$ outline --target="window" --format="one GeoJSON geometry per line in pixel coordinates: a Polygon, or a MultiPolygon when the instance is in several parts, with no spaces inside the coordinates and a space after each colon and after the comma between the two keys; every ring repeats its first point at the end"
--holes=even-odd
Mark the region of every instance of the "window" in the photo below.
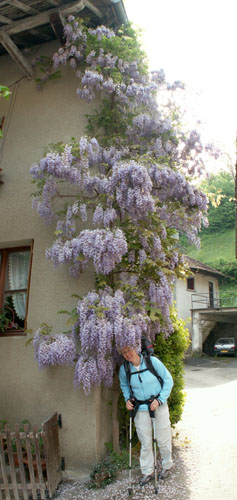
{"type": "Polygon", "coordinates": [[[191,278],[187,278],[187,290],[193,290],[191,291],[195,290],[195,281],[193,277],[189,277],[191,278]]]}
{"type": "Polygon", "coordinates": [[[29,247],[18,247],[14,248],[0,249],[0,335],[11,335],[23,333],[26,328],[28,301],[31,262],[32,248],[28,246],[29,247]]]}
{"type": "Polygon", "coordinates": [[[210,308],[214,308],[214,286],[213,282],[210,282],[208,283],[209,287],[209,306],[210,308]]]}

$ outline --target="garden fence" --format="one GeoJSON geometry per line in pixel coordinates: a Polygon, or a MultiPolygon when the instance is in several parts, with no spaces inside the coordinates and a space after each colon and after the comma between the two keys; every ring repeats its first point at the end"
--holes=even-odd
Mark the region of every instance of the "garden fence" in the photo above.
{"type": "Polygon", "coordinates": [[[16,423],[13,432],[8,425],[5,426],[4,431],[0,432],[0,500],[27,500],[31,498],[34,500],[40,499],[44,500],[49,497],[52,498],[55,490],[62,477],[58,427],[58,417],[56,412],[52,417],[45,421],[40,430],[35,424],[31,430],[29,424],[24,424],[23,427],[16,423]]]}

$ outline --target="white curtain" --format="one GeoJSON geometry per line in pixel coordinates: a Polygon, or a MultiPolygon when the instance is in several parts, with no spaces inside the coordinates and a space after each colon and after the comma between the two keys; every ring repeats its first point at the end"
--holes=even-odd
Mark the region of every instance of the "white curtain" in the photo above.
{"type": "MultiPolygon", "coordinates": [[[[13,252],[9,254],[9,278],[10,290],[16,290],[27,289],[29,269],[30,255],[30,251],[22,251],[18,252],[13,252]]],[[[18,317],[23,320],[25,319],[26,307],[26,299],[27,295],[26,291],[22,292],[13,293],[12,296],[15,311],[18,317]]]]}

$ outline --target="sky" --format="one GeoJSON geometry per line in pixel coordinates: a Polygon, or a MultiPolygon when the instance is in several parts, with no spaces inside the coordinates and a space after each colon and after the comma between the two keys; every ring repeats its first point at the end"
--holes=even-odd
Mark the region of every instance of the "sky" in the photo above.
{"type": "MultiPolygon", "coordinates": [[[[182,80],[185,84],[185,104],[190,117],[190,123],[200,120],[203,137],[207,143],[211,141],[231,156],[232,163],[235,164],[235,142],[237,127],[237,49],[237,36],[236,32],[237,14],[237,0],[123,0],[129,20],[137,27],[142,28],[142,40],[144,48],[148,56],[151,70],[163,68],[168,82],[171,83],[176,80],[182,80]]],[[[221,167],[224,160],[217,162],[216,168],[210,161],[210,170],[221,167]]]]}

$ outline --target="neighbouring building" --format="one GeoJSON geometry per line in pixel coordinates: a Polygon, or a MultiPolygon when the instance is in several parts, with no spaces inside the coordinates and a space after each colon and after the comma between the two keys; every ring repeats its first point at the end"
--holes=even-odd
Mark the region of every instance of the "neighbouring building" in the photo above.
{"type": "Polygon", "coordinates": [[[33,190],[29,168],[42,157],[47,145],[62,140],[66,142],[73,136],[79,137],[85,133],[86,115],[89,106],[76,96],[77,81],[67,69],[63,72],[63,77],[46,85],[41,91],[37,90],[31,63],[37,56],[52,56],[63,40],[62,18],[70,14],[86,18],[89,25],[94,27],[101,24],[116,27],[127,21],[123,2],[119,0],[64,1],[60,0],[28,0],[20,2],[0,1],[0,84],[10,87],[12,97],[7,101],[0,99],[0,123],[3,129],[3,138],[0,143],[0,166],[2,170],[0,189],[0,309],[7,300],[12,314],[11,323],[7,331],[0,336],[0,364],[1,370],[0,393],[0,419],[5,418],[11,424],[27,419],[31,422],[39,424],[56,411],[62,415],[62,428],[60,432],[61,454],[65,459],[66,471],[75,471],[89,466],[100,458],[104,451],[104,443],[112,440],[111,406],[112,390],[95,388],[89,398],[81,391],[73,389],[74,368],[66,366],[50,368],[40,371],[34,359],[32,345],[26,347],[26,328],[36,330],[43,321],[53,325],[56,332],[65,330],[66,318],[56,313],[61,309],[71,310],[76,304],[71,294],[85,295],[93,286],[93,273],[89,269],[81,281],[70,278],[66,267],[60,267],[56,273],[52,263],[45,258],[45,249],[51,246],[53,241],[52,228],[45,226],[31,206],[31,194],[33,190]]]}
{"type": "MultiPolygon", "coordinates": [[[[191,272],[190,276],[183,280],[177,279],[175,288],[174,297],[179,317],[186,321],[186,325],[190,333],[191,345],[192,352],[202,352],[204,344],[212,331],[215,329],[216,335],[212,338],[215,339],[219,336],[223,336],[223,323],[229,325],[235,323],[233,312],[236,308],[224,307],[220,298],[219,287],[219,280],[225,275],[215,269],[195,259],[186,256],[185,259],[189,266],[191,272]],[[220,323],[220,328],[217,327],[220,323]]],[[[214,344],[214,340],[211,340],[210,345],[214,344]]]]}

